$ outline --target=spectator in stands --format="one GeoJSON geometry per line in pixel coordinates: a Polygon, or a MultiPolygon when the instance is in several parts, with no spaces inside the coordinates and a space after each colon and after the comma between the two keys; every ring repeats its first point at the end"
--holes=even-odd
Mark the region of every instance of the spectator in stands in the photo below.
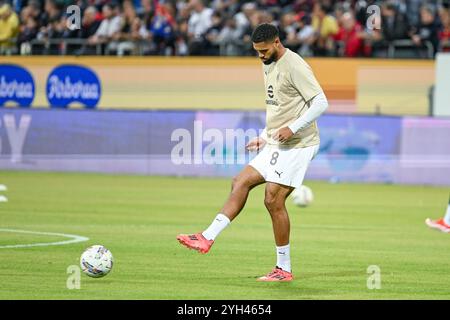
{"type": "Polygon", "coordinates": [[[42,29],[43,34],[48,32],[48,30],[45,30],[48,25],[53,22],[53,23],[61,18],[62,14],[62,10],[61,9],[58,5],[55,0],[45,0],[44,11],[40,17],[40,22],[42,29]]]}
{"type": "Polygon", "coordinates": [[[41,5],[39,1],[37,0],[29,0],[26,5],[22,7],[22,9],[20,13],[21,23],[25,25],[28,19],[28,18],[33,17],[36,22],[38,27],[42,26],[41,21],[42,23],[42,17],[44,14],[41,9],[41,5]]]}
{"type": "Polygon", "coordinates": [[[66,20],[64,16],[60,16],[62,17],[53,17],[51,18],[47,27],[45,37],[49,39],[59,39],[64,37],[64,31],[67,30],[66,25],[66,20]]]}
{"type": "Polygon", "coordinates": [[[116,52],[118,56],[122,56],[126,53],[132,53],[137,54],[137,42],[149,38],[149,33],[146,28],[142,25],[140,20],[137,16],[134,6],[131,0],[125,0],[123,3],[123,14],[121,22],[121,27],[119,31],[115,33],[111,36],[111,41],[107,48],[107,53],[116,52]]]}
{"type": "MultiPolygon", "coordinates": [[[[58,38],[62,35],[60,26],[60,22],[62,17],[62,13],[60,8],[54,0],[45,0],[44,11],[41,16],[41,26],[39,31],[37,35],[37,39],[44,40],[49,39],[58,38]]],[[[48,54],[53,52],[48,51],[52,48],[47,47],[43,54],[48,54]]]]}
{"type": "Polygon", "coordinates": [[[155,48],[154,54],[161,55],[167,55],[165,56],[173,55],[175,51],[175,36],[174,27],[175,21],[170,12],[165,5],[159,5],[156,10],[156,14],[153,18],[150,28],[150,31],[152,35],[155,48]]]}
{"type": "Polygon", "coordinates": [[[212,9],[216,11],[221,12],[222,16],[225,16],[230,17],[234,16],[240,11],[241,7],[241,2],[243,1],[237,0],[213,0],[210,5],[212,9]]]}
{"type": "Polygon", "coordinates": [[[212,23],[212,19],[213,10],[204,6],[203,0],[190,0],[188,6],[191,11],[192,12],[188,22],[189,51],[191,55],[204,55],[204,35],[209,28],[211,27],[212,23]]]}
{"type": "Polygon", "coordinates": [[[242,55],[243,48],[243,44],[242,40],[243,30],[238,27],[236,21],[234,17],[231,17],[226,20],[224,28],[221,31],[218,37],[218,42],[222,48],[221,53],[225,55],[232,56],[242,55]]]}
{"type": "Polygon", "coordinates": [[[329,8],[324,5],[320,3],[316,3],[313,10],[313,16],[312,25],[315,31],[314,42],[314,54],[318,56],[329,56],[333,54],[334,48],[333,37],[337,34],[338,30],[338,25],[336,19],[332,15],[328,14],[329,8]]]}
{"type": "Polygon", "coordinates": [[[257,5],[253,2],[249,2],[242,5],[242,11],[235,14],[234,17],[236,21],[237,27],[240,31],[243,34],[250,25],[250,18],[257,10],[257,5]]]}
{"type": "Polygon", "coordinates": [[[154,16],[155,12],[153,4],[153,0],[141,0],[141,7],[139,11],[137,11],[139,17],[148,30],[149,30],[151,26],[151,22],[154,16]]]}
{"type": "Polygon", "coordinates": [[[338,2],[334,7],[334,17],[335,17],[338,24],[339,28],[342,27],[341,20],[342,22],[342,17],[345,13],[349,11],[348,4],[347,2],[338,2]]]}
{"type": "Polygon", "coordinates": [[[410,27],[407,17],[403,13],[398,12],[397,7],[393,1],[388,1],[382,5],[382,25],[381,27],[382,31],[383,39],[388,42],[396,40],[407,39],[409,38],[408,33],[409,35],[410,27]]]}
{"type": "Polygon", "coordinates": [[[341,50],[340,55],[347,57],[356,57],[364,55],[363,30],[362,26],[357,22],[353,13],[351,12],[347,12],[342,15],[341,20],[341,25],[339,31],[335,36],[335,40],[339,41],[344,45],[340,48],[341,50]]]}
{"type": "MultiPolygon", "coordinates": [[[[101,22],[97,8],[94,6],[89,6],[84,9],[81,21],[81,28],[72,30],[66,28],[62,35],[63,38],[85,40],[95,35],[95,34],[99,27],[101,22]]],[[[88,53],[91,54],[96,54],[95,50],[88,51],[84,42],[74,43],[69,42],[66,47],[66,52],[69,54],[80,55],[88,53]]]]}
{"type": "Polygon", "coordinates": [[[16,38],[19,32],[19,18],[15,12],[14,12],[9,4],[3,4],[0,8],[0,54],[5,54],[10,55],[16,51],[16,38]]]}
{"type": "Polygon", "coordinates": [[[313,43],[314,39],[314,29],[311,24],[311,17],[308,15],[303,15],[299,20],[299,30],[297,34],[297,38],[300,44],[300,47],[298,51],[299,54],[306,57],[308,56],[312,56],[313,52],[311,47],[313,43]]]}
{"type": "Polygon", "coordinates": [[[288,33],[285,42],[287,47],[291,48],[291,50],[296,51],[302,56],[305,57],[313,55],[311,47],[312,43],[313,45],[315,31],[311,24],[311,17],[305,14],[300,14],[295,17],[296,21],[296,27],[292,32],[288,33]]]}
{"type": "Polygon", "coordinates": [[[420,8],[422,4],[425,1],[421,0],[402,0],[405,5],[405,11],[409,22],[411,26],[416,27],[420,24],[420,8]]]}
{"type": "Polygon", "coordinates": [[[271,12],[266,10],[262,10],[261,12],[260,10],[261,16],[261,21],[264,23],[268,23],[276,25],[278,24],[278,22],[275,18],[275,15],[271,12]]]}
{"type": "Polygon", "coordinates": [[[439,35],[441,50],[445,52],[450,52],[450,9],[445,7],[441,7],[439,11],[439,14],[442,25],[442,29],[439,34],[439,35]]]}
{"type": "MultiPolygon", "coordinates": [[[[439,37],[444,44],[449,37],[446,10],[442,9],[433,18],[434,24],[422,24],[427,15],[419,10],[424,3],[437,12],[438,6],[448,6],[449,0],[255,0],[251,1],[233,0],[173,0],[169,1],[143,0],[26,0],[14,2],[14,8],[20,13],[21,19],[20,33],[17,39],[17,47],[24,47],[23,54],[29,53],[32,39],[87,38],[90,45],[102,44],[103,49],[115,38],[116,43],[109,48],[118,51],[118,44],[123,43],[129,47],[124,52],[165,55],[190,55],[218,54],[217,36],[223,31],[222,41],[227,42],[227,49],[222,53],[252,55],[254,51],[249,37],[257,24],[265,22],[279,26],[282,39],[287,46],[305,56],[312,55],[327,56],[336,55],[340,40],[346,44],[344,51],[346,56],[361,55],[361,50],[352,51],[355,43],[362,42],[365,56],[371,51],[366,49],[373,47],[374,56],[386,56],[388,46],[392,41],[405,39],[410,42],[410,49],[407,42],[396,44],[409,56],[414,56],[414,40],[420,48],[425,41],[433,41],[434,51],[439,50],[439,37]],[[82,8],[83,17],[81,30],[70,30],[64,29],[66,6],[76,4],[82,8]],[[372,4],[382,5],[382,26],[379,30],[367,27],[367,8],[372,4]],[[147,34],[154,35],[150,40],[142,42],[147,48],[142,51],[135,51],[129,46],[132,42],[147,34]],[[133,10],[139,19],[126,18],[125,25],[118,23],[121,18],[119,9],[123,5],[126,11],[133,10]],[[442,29],[438,34],[438,40],[435,38],[424,40],[423,35],[438,26],[442,29]],[[215,10],[227,25],[212,25],[212,15],[215,10]],[[358,25],[365,29],[358,40],[358,25]],[[100,13],[104,10],[113,12],[104,16],[100,13]],[[355,18],[343,17],[347,12],[355,18]],[[315,31],[313,37],[310,36],[311,28],[315,31]],[[312,18],[312,24],[308,23],[308,16],[312,18]],[[347,21],[348,25],[344,28],[343,21],[347,21]],[[441,15],[442,24],[438,21],[441,15]],[[94,7],[98,11],[94,15],[94,7]],[[107,10],[112,7],[117,9],[107,10]]],[[[96,55],[98,47],[87,46],[93,50],[84,52],[96,55]]],[[[77,52],[82,53],[77,50],[65,50],[69,54],[77,52]]],[[[50,43],[44,41],[44,47],[48,47],[50,43]]],[[[63,48],[80,46],[73,44],[63,48]]]]}
{"type": "Polygon", "coordinates": [[[220,55],[220,47],[219,36],[221,32],[224,27],[224,21],[222,15],[220,11],[215,11],[212,16],[212,26],[206,31],[205,36],[205,51],[206,55],[212,56],[216,56],[220,55]]]}
{"type": "Polygon", "coordinates": [[[390,0],[382,4],[381,9],[381,31],[379,39],[375,38],[379,35],[375,32],[374,37],[372,44],[372,49],[373,55],[382,57],[386,57],[389,45],[394,41],[399,40],[403,40],[410,39],[409,32],[410,34],[410,26],[406,15],[399,12],[396,3],[392,0],[390,0]]]}
{"type": "Polygon", "coordinates": [[[251,36],[256,27],[263,21],[263,16],[261,12],[257,10],[252,14],[250,15],[249,20],[250,23],[245,30],[242,37],[243,41],[243,55],[247,55],[251,56],[256,54],[254,49],[253,48],[253,44],[251,38],[251,36]]]}
{"type": "Polygon", "coordinates": [[[90,45],[109,44],[115,34],[119,32],[122,26],[122,17],[116,14],[115,7],[110,4],[105,4],[102,9],[103,19],[99,27],[94,35],[87,39],[90,45]]]}
{"type": "Polygon", "coordinates": [[[435,18],[435,12],[434,8],[429,5],[421,6],[420,13],[420,23],[418,27],[413,29],[411,38],[416,46],[423,46],[426,41],[430,42],[433,47],[433,55],[435,55],[439,47],[439,25],[435,18]]]}
{"type": "Polygon", "coordinates": [[[420,13],[422,6],[426,5],[433,8],[434,10],[438,10],[437,9],[438,0],[401,0],[401,7],[407,16],[409,24],[413,27],[417,27],[420,25],[421,21],[421,13],[420,13]]]}
{"type": "Polygon", "coordinates": [[[33,11],[35,9],[29,5],[22,9],[20,15],[20,19],[22,22],[19,29],[19,33],[17,41],[17,45],[19,49],[21,55],[26,55],[31,54],[31,47],[30,42],[35,39],[39,31],[39,27],[37,22],[36,17],[33,11]]]}
{"type": "Polygon", "coordinates": [[[82,23],[80,31],[78,35],[78,37],[83,39],[87,39],[95,35],[95,34],[99,27],[101,23],[101,21],[97,18],[98,14],[98,11],[95,6],[88,6],[83,13],[82,23]]]}
{"type": "Polygon", "coordinates": [[[176,25],[175,26],[174,32],[175,44],[175,54],[179,56],[185,56],[189,54],[189,50],[188,45],[189,41],[188,30],[188,21],[185,19],[179,19],[176,25]]]}
{"type": "Polygon", "coordinates": [[[280,39],[283,43],[287,47],[292,50],[296,50],[296,48],[293,48],[290,44],[290,43],[286,41],[289,34],[295,34],[297,30],[297,26],[294,13],[290,12],[287,12],[283,14],[282,13],[278,27],[279,31],[279,35],[280,39]]]}

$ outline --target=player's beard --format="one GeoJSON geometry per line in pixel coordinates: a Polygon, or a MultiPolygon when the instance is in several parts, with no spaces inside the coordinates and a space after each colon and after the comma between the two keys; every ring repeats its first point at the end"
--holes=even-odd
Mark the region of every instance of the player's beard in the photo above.
{"type": "Polygon", "coordinates": [[[265,65],[269,65],[275,61],[275,58],[277,53],[275,51],[267,60],[263,61],[262,61],[265,65]]]}

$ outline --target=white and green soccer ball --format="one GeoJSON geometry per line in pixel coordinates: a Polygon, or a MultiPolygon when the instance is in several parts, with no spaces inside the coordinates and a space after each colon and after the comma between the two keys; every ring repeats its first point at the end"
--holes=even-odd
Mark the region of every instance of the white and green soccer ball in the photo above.
{"type": "Polygon", "coordinates": [[[302,187],[297,188],[293,191],[291,195],[293,203],[297,206],[302,207],[306,207],[312,204],[314,197],[312,190],[308,187],[304,185],[300,186],[302,187]]]}
{"type": "Polygon", "coordinates": [[[111,270],[113,266],[113,257],[111,252],[105,247],[101,245],[93,245],[85,250],[82,254],[80,260],[80,265],[83,272],[87,275],[91,277],[98,278],[102,277],[108,274],[111,270]]]}

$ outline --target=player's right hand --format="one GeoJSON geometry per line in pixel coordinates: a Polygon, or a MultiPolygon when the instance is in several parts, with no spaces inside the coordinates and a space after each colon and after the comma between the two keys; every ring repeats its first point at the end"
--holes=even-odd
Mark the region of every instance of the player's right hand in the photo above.
{"type": "Polygon", "coordinates": [[[246,145],[246,149],[249,151],[253,152],[258,151],[262,148],[263,148],[266,143],[266,142],[263,138],[259,137],[257,137],[253,139],[246,145]]]}

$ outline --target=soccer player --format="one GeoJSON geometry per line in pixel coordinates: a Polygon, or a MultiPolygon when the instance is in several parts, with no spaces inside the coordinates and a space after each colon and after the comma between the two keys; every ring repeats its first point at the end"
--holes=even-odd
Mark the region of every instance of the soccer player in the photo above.
{"type": "Polygon", "coordinates": [[[232,180],[232,190],[222,209],[208,228],[201,233],[177,236],[177,240],[186,247],[205,253],[209,251],[216,238],[236,217],[244,207],[250,190],[266,182],[264,203],[271,217],[276,246],[277,262],[275,268],[266,275],[257,279],[261,281],[289,281],[293,279],[290,256],[290,223],[285,204],[286,199],[294,189],[301,186],[308,166],[319,150],[319,133],[316,120],[328,107],[328,102],[310,67],[299,55],[284,47],[280,41],[278,29],[270,24],[260,24],[254,31],[252,35],[253,46],[263,64],[266,100],[266,126],[261,135],[248,143],[246,147],[250,151],[262,151],[232,180]]]}
{"type": "Polygon", "coordinates": [[[450,233],[450,198],[445,217],[437,220],[432,220],[428,218],[425,221],[427,225],[431,228],[439,230],[445,233],[450,233]]]}

